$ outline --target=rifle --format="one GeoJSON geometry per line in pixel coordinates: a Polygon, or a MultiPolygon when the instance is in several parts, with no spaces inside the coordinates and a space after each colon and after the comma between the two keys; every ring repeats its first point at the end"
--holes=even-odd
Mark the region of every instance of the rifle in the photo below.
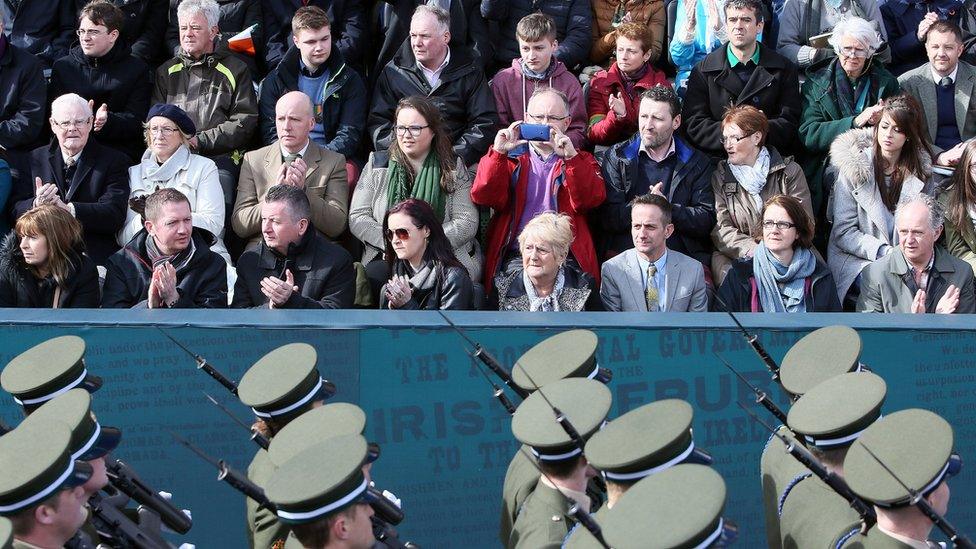
{"type": "Polygon", "coordinates": [[[766,351],[758,339],[758,335],[749,333],[731,311],[723,300],[719,297],[718,292],[713,291],[711,295],[716,299],[723,309],[731,318],[746,341],[762,361],[771,374],[774,381],[779,382],[780,376],[780,367],[776,362],[766,351]]]}
{"type": "Polygon", "coordinates": [[[155,326],[159,331],[178,347],[192,357],[197,364],[197,368],[202,370],[227,389],[236,397],[238,394],[237,384],[226,377],[210,364],[206,359],[190,350],[166,332],[160,326],[155,326]]]}
{"type": "Polygon", "coordinates": [[[774,403],[768,394],[752,384],[726,360],[717,353],[713,351],[713,353],[741,382],[752,390],[756,396],[756,403],[760,404],[776,417],[783,425],[787,425],[787,414],[774,403]]]}
{"type": "Polygon", "coordinates": [[[208,400],[227,415],[237,424],[251,432],[251,439],[260,447],[265,450],[269,449],[270,442],[268,438],[257,430],[247,425],[229,410],[210,395],[204,391],[204,394],[208,400]]]}
{"type": "Polygon", "coordinates": [[[928,502],[918,491],[911,488],[907,485],[872,451],[862,441],[861,445],[870,456],[893,478],[906,490],[910,497],[910,504],[918,508],[921,513],[931,520],[936,527],[941,531],[954,543],[955,547],[962,549],[972,549],[976,547],[965,535],[961,533],[929,504],[928,502]]]}
{"type": "MultiPolygon", "coordinates": [[[[170,545],[164,541],[160,534],[151,535],[142,529],[140,525],[134,522],[120,510],[128,498],[121,492],[112,496],[107,496],[99,492],[89,498],[89,507],[93,524],[100,535],[104,535],[112,539],[110,546],[127,549],[170,549],[170,545]]],[[[144,513],[140,512],[140,517],[147,517],[144,513]]],[[[158,515],[156,527],[158,532],[158,515]]]]}
{"type": "Polygon", "coordinates": [[[530,393],[515,383],[509,372],[505,370],[493,355],[490,354],[481,344],[474,341],[459,327],[453,323],[443,311],[437,311],[441,316],[468,344],[474,348],[474,352],[469,354],[477,359],[494,373],[511,389],[523,400],[528,397],[530,393]]]}
{"type": "Polygon", "coordinates": [[[145,484],[131,467],[119,460],[107,456],[105,461],[108,477],[113,487],[130,497],[138,503],[155,512],[167,527],[180,534],[186,534],[192,527],[192,520],[181,511],[145,484]]]}
{"type": "Polygon", "coordinates": [[[758,416],[738,402],[736,404],[752,417],[752,419],[767,429],[785,445],[787,452],[803,465],[841,497],[847,501],[850,506],[862,519],[861,534],[866,533],[868,529],[876,523],[877,518],[873,507],[857,496],[841,477],[827,470],[825,466],[805,448],[795,443],[782,435],[776,430],[761,420],[758,416]]]}
{"type": "Polygon", "coordinates": [[[259,504],[260,507],[265,507],[274,512],[277,508],[267,498],[263,489],[252,482],[244,475],[232,468],[223,460],[218,460],[208,455],[199,448],[174,432],[170,431],[171,436],[181,444],[190,450],[203,460],[217,468],[218,472],[217,480],[226,482],[233,488],[259,504]]]}

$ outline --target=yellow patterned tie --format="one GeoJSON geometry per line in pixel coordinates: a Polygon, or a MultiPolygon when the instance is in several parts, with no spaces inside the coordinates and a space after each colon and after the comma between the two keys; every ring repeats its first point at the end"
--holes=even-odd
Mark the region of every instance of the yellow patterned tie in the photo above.
{"type": "Polygon", "coordinates": [[[655,276],[657,272],[657,268],[654,263],[650,263],[647,270],[646,298],[648,311],[659,311],[659,290],[656,284],[655,276]]]}

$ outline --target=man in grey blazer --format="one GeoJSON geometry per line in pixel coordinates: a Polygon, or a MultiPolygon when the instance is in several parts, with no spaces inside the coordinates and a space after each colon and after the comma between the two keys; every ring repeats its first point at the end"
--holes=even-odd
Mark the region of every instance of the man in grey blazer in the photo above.
{"type": "Polygon", "coordinates": [[[976,300],[973,269],[968,263],[951,255],[945,249],[934,245],[942,231],[944,211],[937,200],[927,195],[919,195],[898,205],[895,215],[895,225],[899,238],[898,248],[867,266],[861,274],[861,290],[856,310],[863,312],[939,313],[976,313],[976,300]]]}
{"type": "Polygon", "coordinates": [[[607,311],[645,311],[704,312],[708,309],[703,267],[700,262],[676,251],[667,249],[666,241],[675,229],[671,221],[671,205],[663,196],[651,193],[634,197],[631,203],[631,231],[634,247],[612,258],[602,265],[600,297],[607,311]]]}
{"type": "Polygon", "coordinates": [[[976,88],[976,68],[959,59],[964,49],[961,29],[956,24],[946,20],[939,20],[931,25],[926,35],[925,45],[929,62],[900,76],[899,83],[903,90],[917,98],[922,105],[929,139],[937,156],[936,164],[956,165],[963,150],[963,142],[976,136],[976,105],[973,101],[976,88]]]}

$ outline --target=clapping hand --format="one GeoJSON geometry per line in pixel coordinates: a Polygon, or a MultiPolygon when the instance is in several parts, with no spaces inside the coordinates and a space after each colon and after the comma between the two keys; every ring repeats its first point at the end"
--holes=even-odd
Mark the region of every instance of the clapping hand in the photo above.
{"type": "Polygon", "coordinates": [[[390,309],[396,309],[401,307],[408,303],[412,297],[412,291],[408,277],[404,275],[394,275],[388,282],[386,286],[385,293],[390,309]]]}
{"type": "Polygon", "coordinates": [[[277,184],[282,184],[289,185],[303,190],[305,186],[305,177],[307,169],[307,165],[303,159],[298,158],[289,164],[283,164],[281,169],[278,174],[277,184]]]}
{"type": "Polygon", "coordinates": [[[267,297],[272,308],[281,307],[288,301],[293,293],[300,289],[294,284],[294,278],[290,270],[286,268],[285,273],[285,280],[270,276],[261,280],[261,291],[267,297]]]}
{"type": "Polygon", "coordinates": [[[154,268],[148,293],[148,303],[150,308],[158,308],[172,305],[180,298],[176,287],[177,282],[176,277],[176,270],[170,262],[165,262],[154,268]]]}
{"type": "Polygon", "coordinates": [[[954,285],[950,285],[936,306],[935,312],[941,314],[951,314],[955,312],[959,304],[960,298],[960,289],[954,285]]]}
{"type": "Polygon", "coordinates": [[[626,109],[626,105],[622,97],[622,92],[618,92],[617,94],[610,94],[608,100],[609,107],[618,118],[623,118],[627,115],[626,109]]]}

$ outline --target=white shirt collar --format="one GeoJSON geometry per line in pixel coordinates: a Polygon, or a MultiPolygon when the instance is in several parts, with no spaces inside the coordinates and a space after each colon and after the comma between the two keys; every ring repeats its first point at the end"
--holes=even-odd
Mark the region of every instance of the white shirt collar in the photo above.
{"type": "Polygon", "coordinates": [[[73,159],[74,163],[77,164],[80,159],[81,156],[83,151],[80,152],[73,156],[66,156],[63,151],[64,150],[60,150],[64,164],[67,165],[68,162],[67,162],[69,158],[73,159]]]}
{"type": "MultiPolygon", "coordinates": [[[[309,138],[304,146],[297,154],[301,155],[302,158],[304,158],[307,150],[311,142],[311,138],[309,138]]],[[[279,144],[279,147],[283,158],[284,157],[294,153],[290,153],[284,149],[285,148],[279,144]]]]}
{"type": "Polygon", "coordinates": [[[444,69],[448,64],[450,60],[450,49],[448,49],[443,62],[439,67],[433,70],[428,69],[420,62],[417,63],[431,87],[436,87],[440,82],[440,75],[444,69]]]}
{"type": "MultiPolygon", "coordinates": [[[[930,70],[933,80],[936,84],[940,83],[940,82],[943,77],[938,74],[930,65],[930,70]]],[[[947,75],[950,80],[954,83],[957,77],[958,69],[959,67],[958,62],[956,66],[953,70],[949,75],[947,75]]]]}

